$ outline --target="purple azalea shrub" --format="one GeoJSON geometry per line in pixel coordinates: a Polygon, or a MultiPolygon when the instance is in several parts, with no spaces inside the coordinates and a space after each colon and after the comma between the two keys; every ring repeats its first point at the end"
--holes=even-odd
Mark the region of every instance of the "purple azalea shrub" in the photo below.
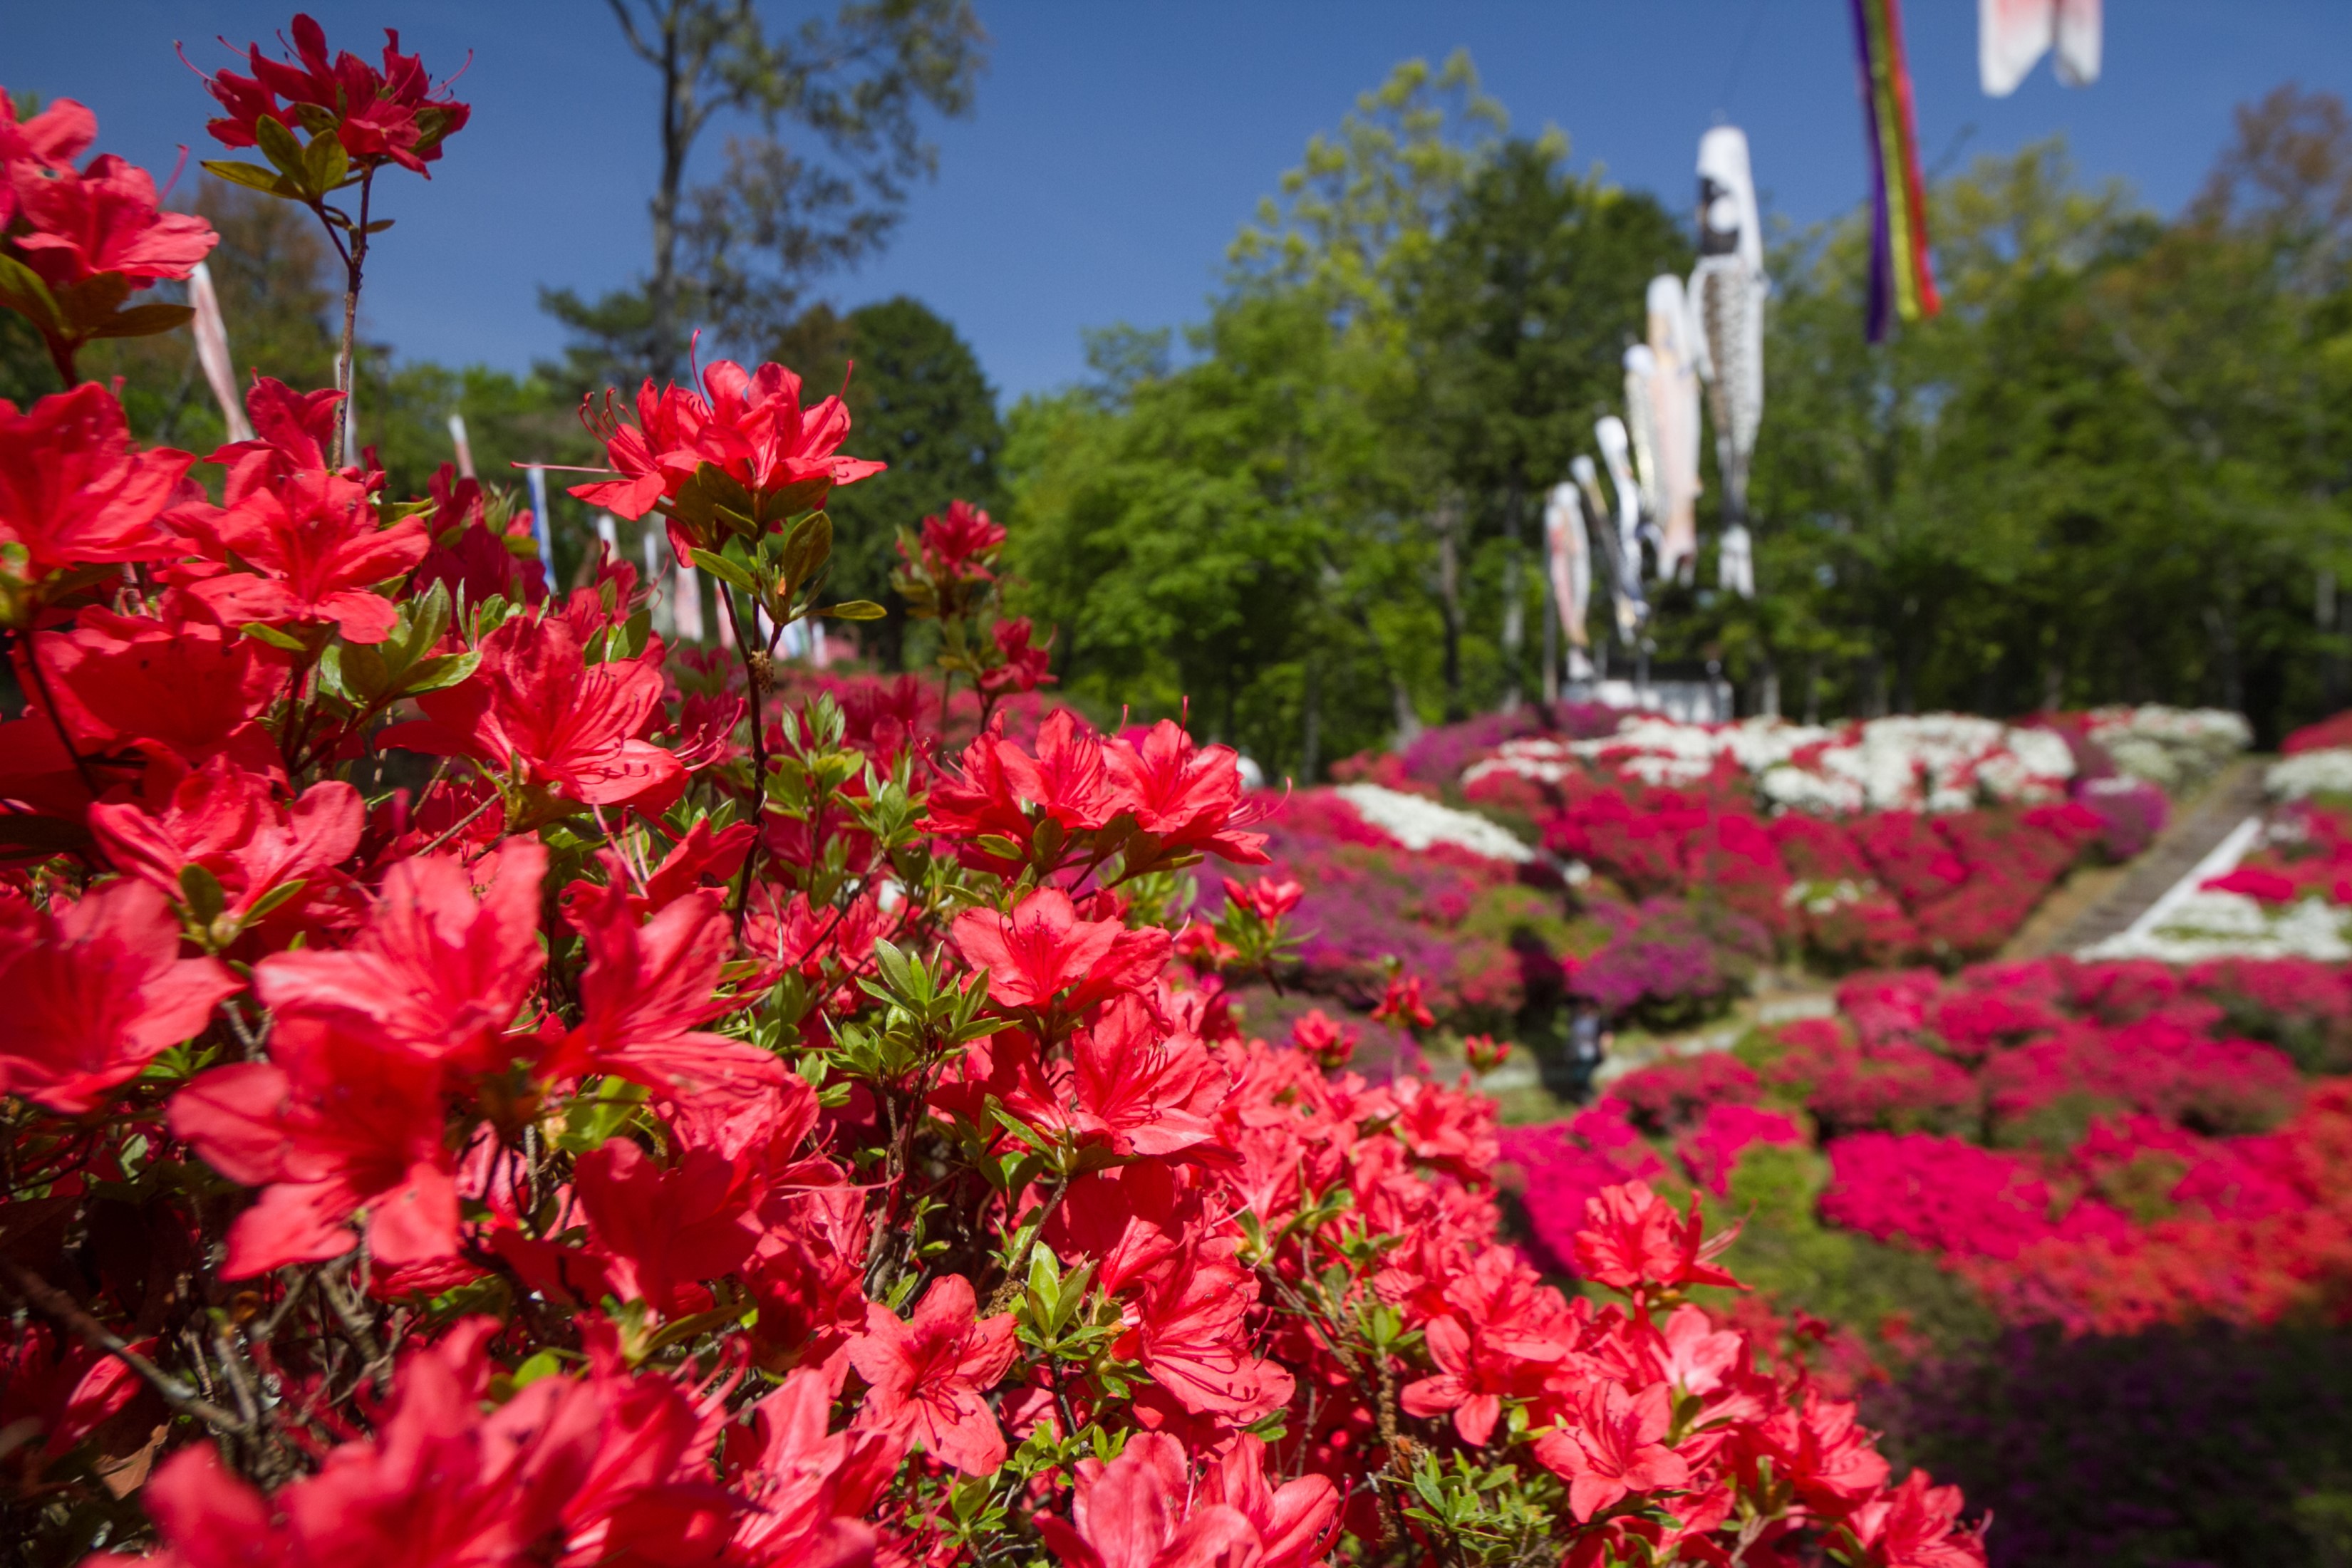
{"type": "Polygon", "coordinates": [[[2077,779],[2074,800],[2101,820],[2099,844],[2107,859],[2119,862],[2142,853],[2164,827],[2169,805],[2162,789],[2148,781],[2119,776],[2077,779]]]}

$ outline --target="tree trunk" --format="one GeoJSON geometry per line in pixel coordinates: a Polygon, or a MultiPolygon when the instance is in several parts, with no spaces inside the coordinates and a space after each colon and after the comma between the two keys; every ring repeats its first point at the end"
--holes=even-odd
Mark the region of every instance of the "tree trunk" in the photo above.
{"type": "Polygon", "coordinates": [[[654,254],[652,274],[648,284],[650,372],[658,382],[674,380],[677,371],[676,282],[678,204],[692,133],[688,124],[690,109],[685,100],[692,87],[685,78],[679,56],[683,0],[673,0],[663,21],[661,49],[663,92],[661,117],[662,162],[659,183],[651,208],[654,254]]]}
{"type": "Polygon", "coordinates": [[[1318,778],[1319,764],[1321,698],[1319,661],[1310,653],[1304,664],[1302,697],[1302,756],[1299,782],[1303,785],[1312,785],[1318,778]]]}
{"type": "Polygon", "coordinates": [[[1515,711],[1522,700],[1523,687],[1522,661],[1524,646],[1524,584],[1520,509],[1522,495],[1520,483],[1515,476],[1505,497],[1506,556],[1503,586],[1504,601],[1500,633],[1501,653],[1506,676],[1502,706],[1505,712],[1515,711]]]}
{"type": "Polygon", "coordinates": [[[1449,724],[1467,718],[1461,671],[1461,645],[1463,623],[1460,587],[1459,535],[1463,521],[1463,508],[1458,497],[1449,494],[1440,500],[1434,519],[1440,545],[1439,575],[1440,602],[1443,625],[1443,678],[1444,689],[1444,715],[1449,724]]]}

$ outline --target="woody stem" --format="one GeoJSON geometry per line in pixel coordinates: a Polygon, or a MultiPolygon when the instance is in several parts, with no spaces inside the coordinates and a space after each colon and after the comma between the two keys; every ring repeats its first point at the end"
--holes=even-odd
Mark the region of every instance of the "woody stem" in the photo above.
{"type": "Polygon", "coordinates": [[[345,434],[351,427],[351,400],[354,393],[356,375],[354,357],[356,312],[368,240],[373,177],[372,169],[362,176],[359,222],[346,256],[347,285],[344,298],[338,381],[344,401],[331,443],[331,467],[340,467],[351,455],[345,452],[345,434]]]}
{"type": "Polygon", "coordinates": [[[12,1293],[39,1312],[75,1333],[89,1347],[115,1357],[142,1377],[171,1405],[223,1431],[243,1435],[251,1428],[236,1416],[207,1401],[183,1381],[168,1374],[77,1305],[72,1299],[37,1274],[12,1260],[0,1258],[0,1271],[5,1273],[12,1293]]]}
{"type": "Polygon", "coordinates": [[[764,693],[759,664],[754,660],[755,640],[746,634],[737,606],[735,594],[720,582],[719,596],[733,630],[738,653],[745,672],[750,702],[751,737],[753,768],[751,821],[754,831],[744,859],[733,912],[733,930],[740,942],[761,852],[760,830],[764,814],[764,789],[767,771],[764,730],[764,693]]]}

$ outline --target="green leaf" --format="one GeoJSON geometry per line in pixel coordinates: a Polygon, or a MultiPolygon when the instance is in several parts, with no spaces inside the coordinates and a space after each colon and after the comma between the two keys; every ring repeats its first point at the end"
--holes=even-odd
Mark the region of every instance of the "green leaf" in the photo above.
{"type": "Polygon", "coordinates": [[[697,567],[716,578],[744,592],[756,594],[759,591],[756,581],[743,567],[721,555],[704,549],[697,548],[690,550],[690,559],[697,567]]]}
{"type": "Polygon", "coordinates": [[[461,653],[436,656],[422,660],[401,683],[401,695],[414,695],[455,686],[471,676],[481,662],[482,654],[477,650],[461,653]]]}
{"type": "Polygon", "coordinates": [[[257,148],[305,197],[320,193],[309,181],[309,172],[304,149],[287,126],[272,116],[263,115],[255,123],[257,148]]]}
{"type": "Polygon", "coordinates": [[[788,582],[796,585],[806,583],[829,559],[832,551],[833,531],[829,516],[822,511],[811,514],[787,533],[782,553],[782,574],[788,582]]]}
{"type": "Polygon", "coordinates": [[[307,885],[307,878],[295,878],[272,888],[255,902],[243,917],[242,924],[250,925],[299,894],[307,885]]]}
{"type": "Polygon", "coordinates": [[[887,610],[881,605],[871,601],[857,600],[845,601],[820,610],[817,613],[842,620],[862,622],[877,621],[887,617],[887,610]]]}
{"type": "Polygon", "coordinates": [[[243,635],[274,647],[299,653],[306,651],[302,643],[284,631],[258,622],[243,625],[240,629],[243,635]]]}
{"type": "Polygon", "coordinates": [[[192,307],[155,301],[121,310],[102,319],[90,329],[90,335],[99,338],[123,338],[155,335],[173,330],[193,319],[194,312],[192,307]]]}
{"type": "Polygon", "coordinates": [[[295,198],[299,194],[291,183],[274,172],[257,165],[226,160],[207,160],[201,164],[204,170],[227,182],[283,198],[295,198]]]}
{"type": "Polygon", "coordinates": [[[62,310],[45,281],[26,266],[11,256],[0,254],[0,301],[31,319],[45,333],[62,330],[66,321],[62,310]]]}
{"type": "Polygon", "coordinates": [[[320,134],[314,136],[303,156],[307,183],[311,190],[323,193],[336,189],[344,183],[349,172],[348,157],[337,135],[320,134]]]}
{"type": "Polygon", "coordinates": [[[521,1363],[511,1375],[511,1385],[518,1390],[562,1370],[562,1362],[554,1350],[541,1350],[521,1363]]]}
{"type": "Polygon", "coordinates": [[[199,925],[208,926],[224,912],[226,905],[225,889],[212,873],[198,863],[191,862],[182,867],[178,879],[188,912],[199,925]]]}
{"type": "Polygon", "coordinates": [[[340,644],[328,652],[334,659],[338,683],[345,695],[365,705],[390,699],[392,674],[383,653],[377,647],[361,644],[340,644]]]}
{"type": "Polygon", "coordinates": [[[56,292],[54,297],[62,318],[68,327],[90,330],[112,317],[129,298],[131,291],[129,277],[119,272],[101,272],[56,292]]]}

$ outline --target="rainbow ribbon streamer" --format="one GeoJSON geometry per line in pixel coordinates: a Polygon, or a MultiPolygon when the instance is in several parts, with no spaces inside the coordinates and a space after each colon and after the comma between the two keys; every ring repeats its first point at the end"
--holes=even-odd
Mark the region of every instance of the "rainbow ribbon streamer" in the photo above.
{"type": "Polygon", "coordinates": [[[1912,88],[1904,48],[1899,0],[1850,0],[1856,40],[1859,89],[1864,107],[1873,174],[1874,222],[1867,326],[1869,341],[1884,341],[1894,317],[1908,323],[1940,312],[1927,231],[1925,186],[1919,165],[1912,88]]]}

